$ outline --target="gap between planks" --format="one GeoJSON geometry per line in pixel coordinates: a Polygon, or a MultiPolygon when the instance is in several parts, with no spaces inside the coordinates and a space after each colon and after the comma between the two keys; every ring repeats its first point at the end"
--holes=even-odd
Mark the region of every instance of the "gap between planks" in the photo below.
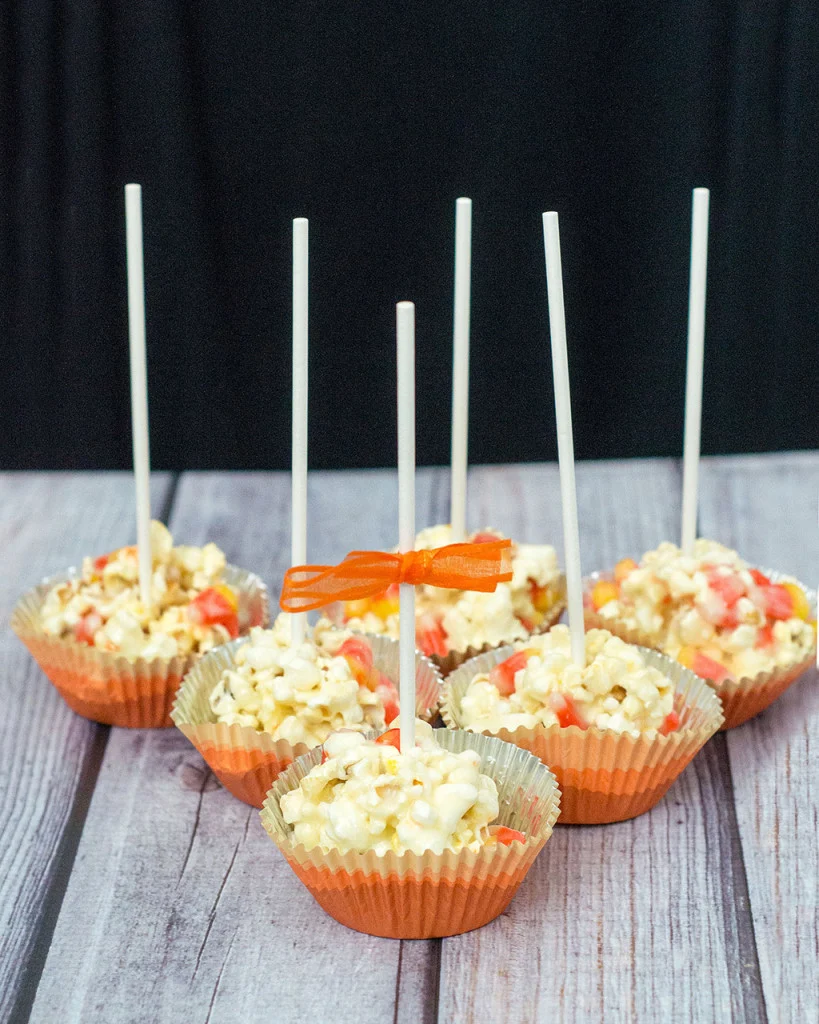
{"type": "MultiPolygon", "coordinates": [[[[432,1018],[437,977],[431,942],[396,944],[350,933],[321,913],[273,849],[253,813],[218,788],[213,791],[199,779],[191,786],[191,758],[200,759],[173,730],[136,736],[114,729],[30,1019],[50,1023],[60,1011],[64,1020],[135,1020],[142,1000],[149,1000],[158,1020],[202,1020],[266,1020],[273,1004],[279,1020],[298,1020],[332,1006],[338,1020],[393,1021],[396,987],[399,995],[397,1020],[403,1024],[432,1018]],[[318,988],[304,974],[304,962],[338,966],[318,988]],[[366,977],[371,999],[362,1007],[354,980],[366,977]],[[139,874],[150,866],[152,884],[145,890],[139,874]],[[129,969],[121,971],[121,951],[127,948],[129,969]],[[236,855],[232,834],[245,834],[236,855]],[[80,949],[73,940],[78,931],[87,938],[80,949]],[[168,788],[169,771],[181,786],[168,788]],[[247,902],[248,887],[260,898],[247,902]]],[[[271,584],[279,579],[288,557],[289,483],[285,474],[185,474],[175,504],[171,527],[181,540],[218,542],[236,564],[251,565],[271,584]]],[[[390,546],[395,539],[394,477],[379,473],[315,473],[311,482],[313,556],[322,561],[354,546],[390,546]],[[361,517],[361,493],[368,494],[361,517]]],[[[419,471],[419,519],[444,490],[430,473],[419,471]]]]}
{"type": "MultiPolygon", "coordinates": [[[[425,941],[401,940],[396,975],[395,1002],[393,1024],[438,1024],[439,1014],[442,956],[442,939],[430,939],[425,941]],[[420,1006],[418,992],[411,989],[420,987],[421,991],[420,1006]]],[[[434,471],[427,505],[423,522],[416,522],[416,530],[449,521],[449,477],[445,468],[434,471]]]]}
{"type": "MultiPolygon", "coordinates": [[[[13,712],[0,721],[0,812],[0,1019],[6,1020],[16,1003],[43,919],[44,904],[55,878],[64,830],[75,807],[76,792],[99,726],[72,713],[9,628],[0,634],[0,696],[13,712]]],[[[125,473],[0,473],[0,533],[4,546],[6,575],[0,579],[0,612],[6,620],[21,592],[93,551],[107,551],[127,540],[132,527],[133,508],[132,485],[125,473]]],[[[157,473],[152,480],[152,495],[158,506],[169,485],[168,474],[157,473]]]]}
{"type": "MultiPolygon", "coordinates": [[[[722,908],[727,950],[736,956],[737,977],[730,977],[731,1008],[738,1020],[764,1020],[765,1005],[758,1002],[761,991],[758,960],[751,910],[749,906],[747,878],[733,800],[734,787],[725,753],[726,746],[725,737],[718,737],[698,779],[700,785],[707,772],[714,787],[727,792],[728,820],[719,822],[716,827],[718,856],[709,851],[709,860],[713,859],[713,867],[721,871],[727,866],[731,876],[730,890],[734,898],[735,915],[731,918],[731,909],[724,902],[722,908]],[[739,970],[747,965],[749,970],[748,976],[740,975],[739,970]],[[713,762],[717,762],[715,772],[709,770],[713,762]],[[752,950],[751,961],[745,959],[752,950]]],[[[422,983],[424,992],[423,1015],[413,1019],[434,1020],[445,1011],[445,1005],[438,1009],[441,981],[441,956],[446,946],[439,939],[428,943],[402,943],[396,973],[396,996],[395,1022],[409,1019],[402,1011],[402,993],[412,1002],[411,987],[422,983]]],[[[440,511],[448,493],[443,472],[433,487],[428,522],[441,521],[440,511]]],[[[609,525],[604,518],[599,528],[603,539],[608,540],[609,525]]],[[[170,499],[178,481],[175,477],[170,499]]],[[[63,892],[68,879],[67,872],[63,884],[63,892]]]]}
{"type": "MultiPolygon", "coordinates": [[[[481,931],[443,941],[440,1021],[499,1019],[560,1022],[729,1019],[754,1024],[766,1020],[752,918],[724,737],[720,737],[693,762],[654,811],[630,822],[598,829],[560,825],[506,913],[481,931]],[[656,968],[658,956],[675,983],[671,987],[656,968]],[[542,959],[541,984],[533,985],[532,967],[542,959]],[[624,870],[629,862],[636,872],[624,886],[624,870]],[[540,890],[541,902],[533,906],[534,891],[540,890]]],[[[578,501],[581,508],[581,551],[586,571],[611,565],[617,557],[640,554],[679,533],[680,466],[677,460],[634,461],[578,464],[578,501]]],[[[476,490],[501,514],[481,516],[502,527],[514,526],[553,537],[561,549],[556,468],[544,467],[481,467],[484,486],[476,490]]]]}
{"type": "Polygon", "coordinates": [[[43,900],[39,922],[34,934],[31,954],[27,962],[18,993],[9,1017],[10,1024],[24,1024],[29,1018],[76,856],[88,811],[110,734],[110,726],[99,725],[85,756],[76,791],[55,856],[50,885],[43,900]]]}
{"type": "MultiPolygon", "coordinates": [[[[737,1019],[767,1024],[768,1017],[763,988],[759,956],[750,900],[748,879],[737,816],[736,796],[725,734],[720,732],[709,742],[698,756],[719,764],[719,771],[712,777],[722,783],[722,794],[717,801],[727,809],[726,817],[720,821],[720,852],[724,842],[730,857],[729,894],[734,898],[723,900],[723,917],[725,932],[733,938],[737,956],[736,971],[728,975],[733,1017],[737,1019]]],[[[696,537],[705,537],[701,509],[697,508],[696,537]]],[[[680,480],[682,486],[682,464],[677,463],[680,480]]],[[[728,538],[714,537],[721,542],[729,545],[728,538]]],[[[714,870],[720,870],[720,864],[714,864],[714,870]]]]}
{"type": "MultiPolygon", "coordinates": [[[[819,946],[819,862],[815,844],[819,794],[816,788],[817,746],[812,740],[819,722],[819,690],[815,669],[788,689],[772,707],[724,737],[735,790],[738,831],[746,869],[748,893],[768,1017],[773,1024],[819,1020],[819,974],[815,969],[819,946]]],[[[814,583],[819,542],[816,526],[816,487],[819,476],[819,453],[795,452],[772,457],[746,456],[703,459],[704,499],[701,508],[705,532],[738,549],[751,563],[791,573],[811,587],[814,583]]]]}
{"type": "MultiPolygon", "coordinates": [[[[111,730],[111,726],[98,724],[84,759],[73,801],[55,854],[51,882],[42,903],[39,921],[33,936],[32,952],[27,962],[16,998],[9,1015],[9,1024],[25,1024],[29,1018],[76,857],[93,794],[105,754],[111,730]]],[[[160,521],[167,523],[171,514],[181,473],[173,473],[170,478],[165,497],[160,508],[155,514],[160,521]]]]}

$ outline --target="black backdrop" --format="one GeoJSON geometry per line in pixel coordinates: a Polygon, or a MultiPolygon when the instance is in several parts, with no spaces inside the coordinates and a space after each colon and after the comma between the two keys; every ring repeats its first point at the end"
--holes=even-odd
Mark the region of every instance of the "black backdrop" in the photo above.
{"type": "Polygon", "coordinates": [[[368,4],[312,0],[5,0],[0,6],[2,391],[2,462],[5,467],[125,467],[130,457],[122,184],[143,183],[153,464],[158,468],[285,467],[289,460],[290,220],[300,214],[311,220],[311,465],[391,465],[394,461],[394,302],[407,297],[418,303],[418,462],[448,460],[454,199],[463,193],[474,199],[473,326],[470,452],[472,461],[554,458],[555,450],[540,212],[560,210],[577,450],[592,457],[678,453],[681,448],[690,196],[694,184],[712,188],[703,448],[713,452],[811,447],[816,443],[819,134],[819,17],[815,0],[784,2],[562,0],[558,2],[368,4]]]}

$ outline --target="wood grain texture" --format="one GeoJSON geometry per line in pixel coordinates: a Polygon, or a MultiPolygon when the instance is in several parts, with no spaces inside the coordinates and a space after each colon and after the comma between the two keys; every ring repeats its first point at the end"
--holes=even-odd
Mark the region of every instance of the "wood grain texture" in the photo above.
{"type": "MultiPolygon", "coordinates": [[[[819,756],[819,682],[815,671],[808,673],[762,714],[726,736],[736,802],[736,811],[768,1017],[773,1024],[819,1021],[819,756]]],[[[816,587],[819,562],[819,534],[817,530],[817,495],[819,491],[819,453],[767,457],[716,458],[703,460],[700,533],[735,547],[748,561],[795,575],[810,587],[816,587]]]]}
{"type": "MultiPolygon", "coordinates": [[[[135,734],[113,729],[32,1015],[32,1021],[97,1022],[281,1022],[319,1020],[374,1022],[417,1021],[425,1018],[430,967],[434,972],[434,943],[403,944],[352,933],[323,914],[262,830],[257,811],[235,800],[217,785],[196,752],[176,730],[135,734]]],[[[181,478],[172,518],[172,530],[192,543],[215,539],[234,561],[263,574],[276,592],[289,555],[289,477],[280,474],[190,475],[181,478]]],[[[310,560],[337,560],[354,546],[392,546],[397,535],[394,473],[314,474],[310,477],[310,560]]],[[[419,473],[418,492],[419,522],[436,508],[438,473],[419,473]]]]}
{"type": "MultiPolygon", "coordinates": [[[[191,746],[174,730],[137,733],[113,729],[105,747],[98,729],[73,717],[8,635],[0,647],[4,692],[23,702],[23,728],[15,718],[0,724],[3,763],[0,919],[0,979],[19,985],[21,961],[32,952],[42,885],[52,886],[60,863],[72,867],[52,840],[45,793],[54,792],[58,830],[80,839],[31,1016],[37,1022],[162,1022],[417,1021],[670,1022],[812,1022],[817,1019],[818,744],[810,741],[819,719],[815,674],[795,685],[768,713],[707,745],[655,810],[632,822],[600,827],[559,827],[505,915],[481,931],[449,940],[397,943],[352,933],[325,916],[262,832],[257,813],[222,791],[191,746]],[[30,736],[43,753],[33,770],[22,754],[30,736]],[[87,814],[76,793],[96,781],[87,814]],[[36,922],[26,932],[16,918],[36,922]]],[[[794,572],[810,584],[817,563],[816,502],[819,456],[799,455],[704,461],[700,531],[736,545],[750,559],[794,572]]],[[[13,560],[0,582],[0,598],[6,610],[21,584],[115,541],[129,516],[130,490],[115,477],[0,477],[0,536],[13,560]],[[62,509],[83,506],[73,526],[62,509]],[[104,529],[114,530],[116,539],[102,543],[104,529]]],[[[289,477],[281,474],[186,474],[179,483],[171,525],[180,541],[215,539],[233,561],[262,573],[276,595],[289,550],[289,477]]],[[[676,462],[580,463],[578,489],[584,569],[602,568],[678,535],[680,478],[676,462]]],[[[315,473],[310,479],[310,559],[335,561],[350,548],[394,544],[396,492],[394,473],[315,473]]],[[[558,469],[544,465],[476,468],[470,476],[470,526],[493,525],[525,541],[561,544],[558,469]]],[[[419,473],[418,526],[448,519],[446,472],[419,473]]]]}
{"type": "MultiPolygon", "coordinates": [[[[654,811],[633,821],[602,827],[559,826],[505,915],[482,930],[443,941],[439,1020],[466,1022],[491,1020],[583,1022],[758,1021],[764,1019],[759,983],[742,990],[738,967],[751,922],[733,907],[744,886],[741,862],[736,862],[726,761],[718,744],[697,757],[654,811]]],[[[679,531],[680,478],[676,464],[661,460],[625,463],[579,464],[577,481],[582,555],[585,571],[611,566],[618,557],[639,554],[679,531]]],[[[470,492],[480,519],[529,540],[551,541],[561,548],[560,505],[556,466],[475,469],[470,492]]]]}
{"type": "MultiPolygon", "coordinates": [[[[42,963],[36,944],[48,942],[77,843],[108,730],[72,714],[10,629],[0,632],[0,700],[5,711],[0,720],[0,1020],[10,1019],[13,1014],[25,1016],[42,963]]],[[[92,553],[101,553],[134,540],[133,482],[126,474],[42,474],[0,474],[0,539],[4,562],[0,583],[0,613],[6,623],[16,599],[25,590],[92,553]]],[[[170,478],[157,474],[153,481],[153,508],[160,509],[169,491],[170,478]]]]}

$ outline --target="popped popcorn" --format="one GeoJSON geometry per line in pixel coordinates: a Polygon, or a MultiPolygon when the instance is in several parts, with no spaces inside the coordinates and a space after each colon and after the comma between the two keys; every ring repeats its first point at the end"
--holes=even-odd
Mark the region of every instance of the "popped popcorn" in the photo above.
{"type": "MultiPolygon", "coordinates": [[[[452,590],[423,586],[416,588],[416,630],[418,646],[426,654],[444,657],[451,651],[463,651],[471,647],[494,646],[528,636],[531,631],[541,624],[560,598],[560,573],[554,548],[546,545],[512,544],[512,581],[498,584],[493,593],[452,590]]],[[[347,602],[345,606],[345,624],[362,632],[384,634],[394,638],[398,636],[398,589],[394,587],[375,598],[347,602]]],[[[421,531],[416,537],[415,550],[427,550],[453,543],[450,525],[436,525],[421,531]]],[[[479,542],[502,538],[503,534],[486,530],[470,535],[468,541],[479,542]]]]}
{"type": "Polygon", "coordinates": [[[154,520],[150,525],[153,568],[151,583],[151,607],[145,608],[140,598],[137,548],[129,545],[97,558],[84,558],[81,577],[56,584],[47,594],[40,613],[43,630],[50,635],[66,638],[129,658],[166,658],[193,653],[202,653],[238,635],[238,597],[221,579],[226,563],[224,553],[212,542],[203,547],[173,546],[172,536],[164,525],[154,520]]]}
{"type": "Polygon", "coordinates": [[[302,644],[294,649],[291,643],[290,616],[281,613],[271,629],[252,628],[249,641],[236,650],[236,667],[225,671],[210,696],[210,704],[218,722],[239,725],[270,733],[274,739],[315,746],[323,742],[332,731],[339,729],[362,731],[382,728],[398,711],[397,694],[394,684],[373,667],[371,650],[362,638],[353,638],[349,632],[334,629],[327,619],[320,620],[302,644]]]}
{"type": "Polygon", "coordinates": [[[590,630],[586,635],[586,664],[582,667],[572,661],[569,627],[558,624],[547,633],[517,645],[517,652],[487,673],[477,675],[470,683],[461,701],[461,719],[468,730],[496,732],[505,729],[576,725],[583,729],[590,726],[636,737],[651,731],[670,732],[678,725],[674,711],[674,687],[671,680],[655,667],[646,664],[640,651],[604,630],[590,630]]]}
{"type": "Polygon", "coordinates": [[[495,836],[489,826],[499,813],[497,786],[492,779],[480,771],[480,755],[470,749],[455,753],[444,750],[435,742],[433,731],[425,722],[416,722],[417,747],[402,753],[392,742],[390,733],[373,742],[351,733],[336,733],[324,743],[325,762],[315,766],[296,788],[281,797],[283,819],[293,827],[294,839],[308,850],[318,847],[326,852],[373,851],[380,856],[390,851],[441,854],[445,851],[478,850],[485,844],[526,838],[520,833],[501,829],[510,836],[495,836]]]}
{"type": "Polygon", "coordinates": [[[698,538],[690,556],[668,542],[645,554],[639,564],[627,559],[617,565],[614,580],[598,581],[587,598],[601,619],[640,632],[647,644],[680,661],[699,675],[718,683],[728,679],[752,678],[762,672],[789,667],[804,660],[815,645],[815,628],[806,594],[793,578],[776,583],[741,559],[736,552],[716,542],[698,538]]]}

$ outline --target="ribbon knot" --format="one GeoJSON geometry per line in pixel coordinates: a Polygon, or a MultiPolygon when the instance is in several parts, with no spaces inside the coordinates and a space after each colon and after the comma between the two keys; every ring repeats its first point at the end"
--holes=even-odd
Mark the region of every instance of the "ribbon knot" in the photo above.
{"type": "Polygon", "coordinates": [[[425,584],[441,588],[493,592],[499,582],[508,582],[512,578],[511,555],[511,540],[499,540],[482,543],[458,543],[431,550],[412,551],[401,554],[372,551],[352,551],[336,566],[313,565],[292,567],[285,574],[280,604],[283,611],[293,613],[317,609],[335,601],[356,600],[380,594],[394,583],[425,584]]]}
{"type": "Polygon", "coordinates": [[[423,584],[429,578],[435,554],[434,550],[424,549],[419,551],[414,550],[401,554],[400,577],[399,583],[417,585],[423,584]]]}

